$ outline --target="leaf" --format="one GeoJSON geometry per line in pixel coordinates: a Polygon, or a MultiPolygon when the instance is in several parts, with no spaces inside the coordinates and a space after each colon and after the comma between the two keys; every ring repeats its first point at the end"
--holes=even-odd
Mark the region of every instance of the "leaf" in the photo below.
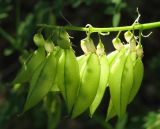
{"type": "Polygon", "coordinates": [[[9,56],[13,53],[13,49],[11,48],[6,48],[4,51],[4,56],[9,56]]]}
{"type": "Polygon", "coordinates": [[[19,36],[24,35],[22,36],[26,35],[24,36],[28,35],[28,31],[30,28],[30,26],[34,17],[33,14],[28,14],[25,18],[25,20],[21,22],[19,26],[18,27],[18,31],[17,33],[19,36]]]}
{"type": "Polygon", "coordinates": [[[0,20],[5,18],[9,16],[8,15],[7,13],[1,13],[0,16],[0,20]]]}
{"type": "Polygon", "coordinates": [[[112,0],[112,3],[116,4],[120,4],[122,0],[112,0]]]}
{"type": "Polygon", "coordinates": [[[114,27],[118,26],[120,21],[121,15],[119,11],[118,13],[116,13],[114,14],[112,19],[112,23],[114,27]]]}

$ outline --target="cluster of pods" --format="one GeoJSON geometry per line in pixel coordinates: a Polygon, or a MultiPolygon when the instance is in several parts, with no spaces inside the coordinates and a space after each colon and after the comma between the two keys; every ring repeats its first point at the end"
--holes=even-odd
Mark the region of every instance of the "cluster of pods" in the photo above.
{"type": "Polygon", "coordinates": [[[73,118],[77,117],[84,112],[89,109],[90,113],[90,116],[92,116],[98,107],[104,95],[106,88],[109,87],[110,93],[110,100],[108,109],[107,114],[107,120],[108,120],[117,115],[121,119],[125,114],[127,105],[131,102],[137,93],[140,87],[142,81],[144,68],[142,62],[143,50],[142,46],[140,42],[137,43],[137,39],[131,31],[125,32],[124,37],[126,40],[126,44],[122,43],[120,39],[117,37],[112,41],[114,46],[116,50],[107,55],[106,55],[103,43],[100,39],[96,48],[94,43],[89,34],[85,39],[81,40],[81,47],[84,53],[82,56],[76,57],[68,34],[63,28],[56,33],[45,41],[41,33],[35,34],[34,39],[35,44],[38,46],[38,49],[33,52],[28,57],[23,63],[23,65],[13,82],[14,84],[18,83],[22,83],[29,82],[30,85],[29,90],[24,108],[24,112],[28,110],[36,105],[50,92],[59,92],[64,99],[66,106],[68,110],[68,114],[73,118]]]}

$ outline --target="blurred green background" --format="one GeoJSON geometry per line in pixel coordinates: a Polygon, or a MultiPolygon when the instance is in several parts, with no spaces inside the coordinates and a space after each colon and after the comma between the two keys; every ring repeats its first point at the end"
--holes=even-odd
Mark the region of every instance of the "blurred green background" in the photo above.
{"type": "MultiPolygon", "coordinates": [[[[72,120],[67,116],[66,108],[62,99],[56,93],[49,93],[47,98],[42,102],[31,110],[22,115],[21,114],[27,93],[28,89],[28,83],[22,86],[16,85],[12,85],[11,83],[25,58],[27,51],[32,51],[36,48],[33,43],[33,35],[38,29],[35,25],[42,23],[53,25],[67,25],[84,26],[87,24],[97,27],[103,27],[120,26],[131,25],[137,17],[136,10],[138,6],[141,16],[140,23],[154,22],[160,20],[160,0],[154,0],[150,1],[146,0],[79,0],[0,0],[0,129],[76,129],[153,129],[160,129],[160,114],[159,110],[160,106],[160,42],[160,29],[156,29],[142,32],[146,35],[153,30],[153,34],[147,38],[142,38],[142,43],[144,47],[144,56],[143,60],[145,69],[144,79],[140,90],[133,102],[129,105],[126,116],[123,120],[119,121],[115,118],[105,123],[105,119],[109,98],[109,92],[107,91],[99,108],[92,119],[89,118],[87,112],[76,119],[72,120]]],[[[81,39],[85,37],[85,32],[68,31],[72,38],[73,46],[77,56],[82,54],[79,43],[81,39]]],[[[108,36],[102,37],[107,53],[113,51],[113,47],[111,41],[116,35],[118,33],[112,33],[108,36]]],[[[92,35],[96,44],[98,40],[96,35],[92,35]]]]}

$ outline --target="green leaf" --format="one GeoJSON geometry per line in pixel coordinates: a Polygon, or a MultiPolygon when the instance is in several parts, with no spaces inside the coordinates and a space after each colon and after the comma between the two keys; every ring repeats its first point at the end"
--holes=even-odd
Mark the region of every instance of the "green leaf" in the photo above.
{"type": "Polygon", "coordinates": [[[120,21],[121,15],[119,11],[118,13],[116,13],[114,14],[112,19],[112,23],[114,27],[118,26],[120,21]]]}
{"type": "Polygon", "coordinates": [[[9,48],[6,48],[4,51],[4,56],[9,56],[13,53],[13,49],[9,48]]]}
{"type": "Polygon", "coordinates": [[[117,4],[121,3],[122,0],[112,0],[112,3],[117,4]]]}

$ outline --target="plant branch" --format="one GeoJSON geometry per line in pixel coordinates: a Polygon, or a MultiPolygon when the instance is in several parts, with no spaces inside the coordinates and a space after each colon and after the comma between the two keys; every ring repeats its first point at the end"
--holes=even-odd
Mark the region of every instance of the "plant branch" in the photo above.
{"type": "Polygon", "coordinates": [[[92,26],[88,28],[84,27],[70,26],[55,26],[44,24],[39,24],[36,26],[44,28],[53,29],[63,28],[67,30],[80,31],[90,31],[91,33],[94,32],[108,32],[119,31],[134,30],[141,30],[141,31],[149,29],[160,28],[160,22],[151,22],[153,23],[138,24],[133,25],[129,26],[116,27],[100,28],[96,27],[92,27],[92,26]]]}

